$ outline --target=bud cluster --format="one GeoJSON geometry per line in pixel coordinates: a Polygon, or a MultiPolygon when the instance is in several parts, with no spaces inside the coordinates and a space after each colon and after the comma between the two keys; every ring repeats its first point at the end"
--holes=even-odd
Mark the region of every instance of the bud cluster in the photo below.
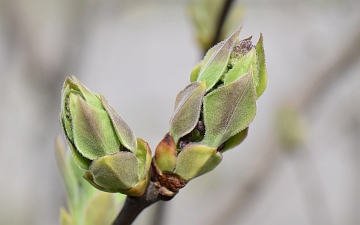
{"type": "Polygon", "coordinates": [[[81,169],[85,170],[84,178],[97,189],[108,192],[118,192],[133,196],[139,196],[143,195],[151,178],[161,195],[167,197],[172,197],[191,180],[214,169],[222,161],[222,153],[238,145],[246,138],[249,125],[256,115],[256,101],[266,89],[267,78],[262,34],[256,45],[252,44],[251,37],[243,40],[238,40],[241,27],[227,39],[217,44],[209,50],[202,61],[191,71],[190,78],[191,83],[181,91],[176,97],[173,115],[171,119],[169,131],[158,145],[155,152],[155,156],[151,160],[151,151],[147,143],[140,138],[136,138],[131,129],[115,111],[102,94],[98,95],[88,90],[76,77],[66,78],[62,91],[62,99],[60,117],[61,124],[76,163],[81,169]]]}
{"type": "Polygon", "coordinates": [[[135,137],[131,129],[109,104],[103,95],[98,95],[88,90],[74,75],[72,79],[66,77],[62,92],[62,105],[60,115],[61,124],[69,145],[72,151],[75,160],[79,167],[85,170],[84,178],[92,185],[100,190],[108,192],[119,192],[130,195],[141,196],[144,192],[147,186],[149,179],[149,170],[151,162],[151,152],[149,146],[141,139],[135,137]]]}
{"type": "Polygon", "coordinates": [[[169,132],[156,148],[153,166],[158,175],[154,180],[162,190],[162,195],[172,196],[189,181],[214,169],[221,161],[223,152],[236,146],[244,140],[247,134],[249,126],[256,114],[256,100],[265,90],[267,83],[267,78],[265,64],[265,58],[261,35],[256,47],[252,44],[251,37],[240,41],[238,39],[241,28],[232,35],[209,50],[205,57],[192,71],[190,77],[191,84],[179,93],[175,102],[174,113],[170,123],[169,132]]]}

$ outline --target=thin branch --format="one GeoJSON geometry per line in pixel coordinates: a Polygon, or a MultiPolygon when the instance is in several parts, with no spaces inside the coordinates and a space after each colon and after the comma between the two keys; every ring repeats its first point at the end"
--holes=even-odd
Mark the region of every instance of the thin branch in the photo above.
{"type": "Polygon", "coordinates": [[[150,181],[149,185],[144,195],[140,197],[132,197],[128,196],[124,205],[121,211],[116,219],[113,224],[114,225],[128,225],[132,224],[137,217],[142,211],[144,209],[160,200],[158,189],[154,186],[153,182],[150,181]]]}
{"type": "MultiPolygon", "coordinates": [[[[228,15],[230,9],[233,2],[233,0],[225,0],[223,8],[220,15],[214,35],[210,46],[212,46],[216,44],[222,40],[219,40],[221,36],[222,29],[228,15]]],[[[208,49],[205,49],[205,53],[207,50],[208,49]]]]}
{"type": "Polygon", "coordinates": [[[214,225],[223,224],[226,220],[230,225],[233,221],[235,216],[238,218],[243,216],[241,214],[245,213],[246,210],[253,199],[252,198],[255,194],[258,189],[261,185],[263,180],[268,177],[272,167],[276,164],[277,160],[276,160],[279,155],[278,149],[276,148],[276,144],[273,138],[270,138],[269,141],[265,141],[267,146],[263,148],[265,150],[258,154],[256,161],[252,163],[253,170],[249,170],[250,174],[246,177],[244,181],[237,190],[239,190],[232,195],[231,199],[225,207],[221,208],[222,209],[218,215],[213,217],[208,221],[203,224],[212,224],[214,225]]]}
{"type": "Polygon", "coordinates": [[[354,116],[351,118],[350,123],[351,121],[351,126],[348,130],[352,133],[353,137],[353,149],[352,153],[353,163],[353,181],[352,190],[350,193],[351,197],[351,201],[349,205],[350,206],[349,210],[350,214],[349,221],[347,224],[360,224],[360,217],[359,213],[360,203],[360,177],[359,173],[360,169],[360,139],[359,141],[360,133],[360,117],[358,113],[360,108],[360,107],[356,107],[358,108],[355,108],[354,116]]]}
{"type": "MultiPolygon", "coordinates": [[[[310,76],[306,83],[302,88],[301,94],[291,101],[295,103],[295,106],[300,110],[305,111],[312,106],[317,101],[319,97],[326,93],[330,86],[337,83],[339,79],[344,79],[345,74],[347,70],[360,57],[360,16],[353,26],[345,37],[351,37],[347,40],[341,40],[346,44],[342,46],[340,50],[337,54],[333,54],[333,57],[329,58],[327,61],[323,62],[321,66],[314,71],[312,76],[310,76]]],[[[333,49],[338,49],[338,41],[333,49]]]]}
{"type": "Polygon", "coordinates": [[[293,165],[295,178],[298,180],[298,184],[301,189],[301,194],[303,195],[303,199],[309,220],[310,224],[325,224],[329,225],[334,224],[334,221],[331,214],[325,197],[323,185],[320,178],[320,175],[310,151],[310,149],[304,147],[300,149],[296,149],[285,151],[288,153],[287,155],[290,159],[293,165]]]}

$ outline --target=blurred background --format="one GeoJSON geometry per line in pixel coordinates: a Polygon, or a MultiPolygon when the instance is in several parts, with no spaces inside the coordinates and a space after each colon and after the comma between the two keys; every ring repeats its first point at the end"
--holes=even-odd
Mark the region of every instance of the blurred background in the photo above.
{"type": "MultiPolygon", "coordinates": [[[[254,44],[263,32],[269,83],[268,88],[258,102],[258,113],[250,128],[248,137],[240,146],[224,154],[224,160],[214,171],[192,181],[171,201],[164,204],[164,224],[205,224],[209,225],[226,224],[360,224],[360,2],[356,0],[255,0],[233,1],[231,8],[237,8],[235,20],[224,32],[226,37],[242,24],[241,40],[253,35],[254,44]]],[[[153,150],[168,130],[168,124],[172,114],[175,97],[189,82],[189,72],[203,56],[206,44],[199,42],[199,27],[194,24],[194,12],[209,13],[189,0],[109,0],[105,1],[79,0],[0,0],[0,224],[31,224],[41,225],[58,224],[59,208],[66,205],[65,187],[57,167],[54,152],[54,138],[61,131],[58,119],[61,87],[66,76],[75,75],[94,92],[102,93],[132,128],[137,136],[147,140],[153,150]]],[[[135,224],[148,224],[155,214],[155,205],[140,215],[135,224]]],[[[207,19],[204,27],[212,26],[212,21],[207,19]]]]}

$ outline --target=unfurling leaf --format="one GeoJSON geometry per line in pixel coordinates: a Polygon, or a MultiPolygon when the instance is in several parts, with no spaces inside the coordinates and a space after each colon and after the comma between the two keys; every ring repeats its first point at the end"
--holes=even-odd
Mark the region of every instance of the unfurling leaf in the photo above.
{"type": "Polygon", "coordinates": [[[170,133],[174,139],[175,145],[179,139],[192,131],[195,127],[199,120],[202,103],[203,98],[205,93],[205,82],[197,82],[189,85],[184,90],[179,93],[176,99],[174,115],[170,123],[170,133]]]}
{"type": "Polygon", "coordinates": [[[205,136],[201,144],[216,148],[218,147],[231,137],[248,127],[255,116],[256,112],[256,95],[251,74],[250,72],[232,83],[228,85],[221,87],[207,95],[204,99],[204,119],[206,130],[205,136]]]}

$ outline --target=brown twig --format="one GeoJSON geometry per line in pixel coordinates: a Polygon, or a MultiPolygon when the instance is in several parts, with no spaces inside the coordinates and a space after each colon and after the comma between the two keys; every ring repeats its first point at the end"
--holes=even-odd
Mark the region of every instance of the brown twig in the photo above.
{"type": "Polygon", "coordinates": [[[113,225],[129,225],[133,223],[133,222],[142,211],[144,209],[160,200],[158,189],[154,186],[153,182],[150,181],[149,185],[144,195],[140,197],[134,197],[128,196],[122,209],[115,221],[114,220],[113,225]]]}
{"type": "MultiPolygon", "coordinates": [[[[233,0],[225,0],[223,7],[223,8],[219,17],[215,32],[210,46],[212,46],[216,44],[222,40],[219,40],[221,36],[222,29],[227,17],[231,6],[233,2],[233,0]]],[[[205,53],[207,50],[208,49],[205,49],[205,53]]]]}

